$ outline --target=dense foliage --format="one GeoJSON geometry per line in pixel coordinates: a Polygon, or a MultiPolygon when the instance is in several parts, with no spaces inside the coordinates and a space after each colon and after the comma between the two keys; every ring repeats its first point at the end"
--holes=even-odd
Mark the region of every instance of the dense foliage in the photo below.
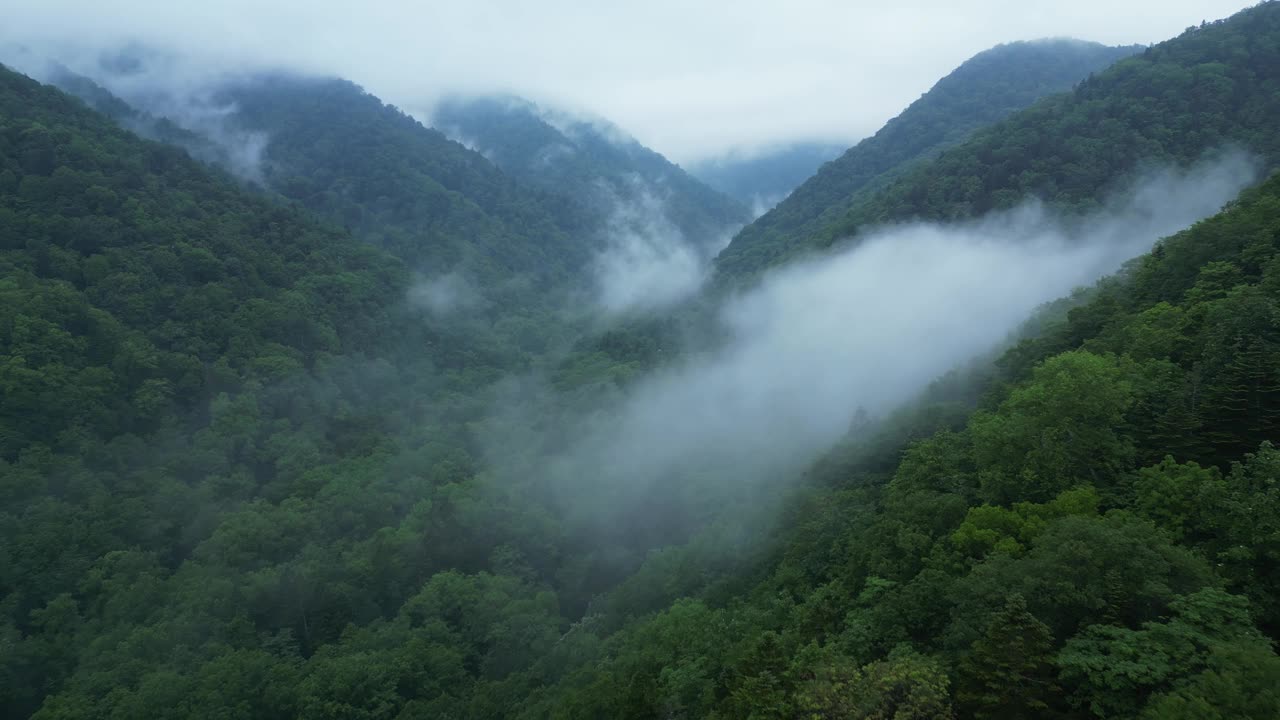
{"type": "Polygon", "coordinates": [[[585,262],[589,248],[574,232],[581,220],[565,202],[519,185],[484,159],[350,83],[333,79],[276,75],[226,85],[217,96],[236,109],[230,119],[239,130],[265,133],[269,139],[260,169],[267,187],[405,259],[414,268],[428,273],[463,272],[486,284],[516,277],[562,282],[585,262]]]}
{"type": "Polygon", "coordinates": [[[432,123],[465,140],[515,179],[571,198],[602,224],[625,224],[629,209],[647,217],[655,209],[691,242],[703,246],[749,220],[746,207],[711,189],[656,152],[644,146],[604,120],[583,119],[547,110],[517,98],[485,98],[468,100],[455,99],[441,103],[435,110],[432,123]]]}
{"type": "MultiPolygon", "coordinates": [[[[414,279],[403,263],[269,195],[256,194],[171,147],[141,141],[66,96],[4,69],[0,97],[0,295],[0,494],[0,570],[3,715],[22,718],[43,704],[43,716],[152,714],[162,706],[181,716],[244,703],[267,715],[315,712],[256,696],[264,681],[334,646],[345,630],[395,617],[428,586],[444,601],[488,612],[512,634],[486,629],[465,642],[448,629],[438,640],[459,675],[437,687],[463,685],[490,665],[499,676],[537,656],[535,637],[553,637],[595,596],[642,559],[651,537],[603,542],[566,518],[551,519],[548,498],[531,477],[512,483],[479,471],[476,423],[491,407],[490,386],[503,375],[524,370],[564,332],[542,290],[565,269],[518,253],[494,263],[530,262],[511,272],[512,294],[529,302],[505,308],[496,292],[457,318],[420,309],[414,279]],[[209,679],[204,698],[177,677],[203,678],[206,672],[228,672],[242,690],[209,679]],[[528,636],[511,613],[527,613],[537,632],[528,636]],[[246,658],[268,674],[258,678],[238,661],[246,658]],[[503,611],[494,591],[516,603],[503,611]]],[[[583,338],[556,383],[572,389],[588,376],[621,382],[653,348],[643,337],[668,332],[652,322],[644,332],[583,338]]],[[[410,234],[415,213],[367,226],[410,234]]],[[[480,277],[506,278],[505,270],[468,265],[480,277]]],[[[435,249],[426,246],[404,257],[422,263],[435,249]]],[[[483,238],[487,220],[464,226],[483,238]]],[[[449,201],[470,208],[476,203],[454,193],[449,201]]],[[[485,169],[502,186],[512,182],[485,169]]]]}
{"type": "Polygon", "coordinates": [[[538,691],[517,717],[1271,718],[1280,713],[1280,662],[1271,643],[1280,635],[1280,604],[1274,569],[1280,556],[1280,450],[1270,444],[1280,431],[1280,181],[1276,177],[1224,213],[1171,238],[1090,293],[1090,300],[1047,321],[1046,331],[1006,352],[982,408],[961,425],[911,444],[887,474],[873,443],[849,449],[791,504],[765,575],[754,587],[727,592],[717,585],[597,639],[590,624],[578,624],[560,643],[575,642],[584,661],[549,690],[538,691]]]}
{"type": "Polygon", "coordinates": [[[1010,206],[1028,197],[1038,197],[1059,208],[1081,211],[1096,207],[1111,190],[1148,165],[1189,162],[1224,147],[1240,147],[1273,164],[1280,160],[1280,140],[1271,121],[1280,111],[1280,4],[1265,3],[1227,19],[1198,27],[1121,62],[1081,83],[1072,93],[1055,96],[976,134],[971,140],[906,175],[878,194],[863,198],[827,229],[826,240],[851,234],[867,223],[910,217],[941,219],[967,216],[1010,206]]]}
{"type": "Polygon", "coordinates": [[[942,220],[969,217],[1036,197],[1063,211],[1088,211],[1146,167],[1170,162],[1187,163],[1224,148],[1242,148],[1275,164],[1280,158],[1280,141],[1270,120],[1280,114],[1280,5],[1269,1],[1227,19],[1202,25],[1094,74],[1070,92],[1048,97],[1031,107],[974,134],[969,140],[894,176],[885,188],[870,184],[851,196],[841,193],[819,207],[835,207],[806,232],[772,237],[753,232],[741,234],[721,256],[720,267],[726,277],[749,275],[794,256],[855,235],[864,226],[916,218],[942,220]]]}
{"type": "Polygon", "coordinates": [[[1044,96],[1067,90],[1093,73],[1140,49],[1136,47],[1109,47],[1094,43],[1064,39],[1011,43],[993,48],[970,58],[872,136],[855,145],[795,189],[787,199],[739,233],[717,262],[722,275],[733,277],[749,276],[780,262],[825,235],[826,227],[846,213],[856,198],[882,186],[915,160],[930,158],[940,150],[963,141],[976,130],[1027,107],[1044,96]]]}
{"type": "MultiPolygon", "coordinates": [[[[344,83],[281,78],[227,90],[249,128],[274,133],[260,194],[167,146],[140,140],[67,96],[0,68],[0,715],[43,718],[1271,718],[1280,716],[1280,585],[1280,451],[1270,444],[1280,430],[1280,176],[1249,192],[1222,213],[1164,241],[1117,276],[1045,310],[998,360],[939,380],[917,405],[878,423],[865,423],[796,485],[782,505],[743,510],[716,497],[643,497],[607,529],[546,485],[534,462],[552,462],[569,441],[559,421],[586,392],[623,386],[682,330],[662,317],[581,337],[563,362],[548,347],[576,336],[548,311],[545,289],[572,275],[579,210],[562,197],[527,189],[458,146],[344,83]],[[471,276],[514,285],[460,319],[421,309],[412,272],[461,261],[471,276]],[[534,368],[562,395],[514,408],[532,447],[485,448],[479,437],[493,399],[523,397],[495,380],[534,368]],[[498,475],[500,458],[520,476],[498,475]]],[[[1236,90],[1218,125],[1169,115],[1160,142],[1180,161],[1226,137],[1266,151],[1276,134],[1250,112],[1270,112],[1276,5],[1186,35],[951,149],[931,168],[993,144],[1034,117],[1059,132],[1086,95],[1100,114],[1148,107],[1153,66],[1172,80],[1159,101],[1175,112],[1179,94],[1220,86],[1178,79],[1221,72],[1236,90]],[[1231,57],[1222,67],[1200,68],[1207,52],[1231,57]]],[[[1076,167],[1046,158],[1041,182],[1069,188],[1076,167]]],[[[948,201],[927,211],[959,217],[988,205],[948,201]]],[[[885,203],[919,179],[910,170],[875,201],[885,203]]],[[[1084,190],[1061,201],[1087,206],[1084,190]]]]}

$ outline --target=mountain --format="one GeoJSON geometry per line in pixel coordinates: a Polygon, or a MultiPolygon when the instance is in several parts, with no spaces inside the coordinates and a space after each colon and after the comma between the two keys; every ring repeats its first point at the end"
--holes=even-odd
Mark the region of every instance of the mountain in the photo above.
{"type": "MultiPolygon", "coordinates": [[[[496,380],[525,372],[574,330],[557,316],[556,288],[576,282],[589,251],[572,225],[585,217],[560,196],[527,189],[478,156],[343,82],[262,75],[221,86],[209,100],[217,126],[171,121],[88,86],[79,89],[116,121],[62,93],[0,68],[0,499],[0,639],[1,715],[74,718],[93,704],[128,716],[173,703],[154,693],[204,694],[178,714],[243,702],[286,716],[321,713],[324,691],[303,703],[254,698],[253,664],[279,679],[351,628],[397,614],[419,592],[456,598],[461,582],[487,595],[475,608],[491,607],[495,591],[506,596],[527,630],[491,646],[483,640],[437,669],[458,679],[527,665],[587,603],[648,550],[649,538],[601,543],[569,518],[552,518],[553,491],[538,485],[539,476],[493,478],[504,457],[486,445],[483,423],[494,410],[496,380]],[[183,677],[203,685],[225,667],[237,680],[200,691],[168,674],[180,665],[183,677]],[[258,133],[270,137],[258,158],[234,144],[258,133]],[[418,275],[446,269],[457,283],[423,283],[418,275]],[[172,145],[141,140],[121,124],[158,136],[172,145]],[[210,149],[206,165],[183,148],[210,149]]],[[[442,685],[413,691],[427,700],[458,691],[442,685]]],[[[448,656],[460,646],[442,635],[432,645],[448,656]]],[[[334,668],[318,661],[314,684],[334,668]]],[[[536,408],[513,408],[540,424],[536,408]]],[[[626,376],[620,362],[606,374],[626,376]]]]}
{"type": "Polygon", "coordinates": [[[1033,196],[1059,209],[1079,210],[1097,207],[1100,199],[1147,166],[1171,163],[1189,163],[1217,150],[1238,148],[1257,155],[1268,166],[1280,161],[1280,140],[1268,119],[1280,110],[1280,5],[1268,1],[1229,18],[1196,27],[1088,78],[1071,92],[1053,96],[976,133],[971,139],[910,170],[879,192],[859,195],[842,215],[836,215],[810,242],[828,243],[835,238],[850,235],[869,223],[908,218],[943,219],[969,216],[1014,205],[1033,196]]]}
{"type": "Polygon", "coordinates": [[[547,281],[566,280],[585,262],[589,250],[574,233],[574,213],[544,193],[530,192],[483,158],[347,82],[334,79],[276,75],[224,86],[213,97],[236,108],[229,119],[238,130],[262,133],[269,139],[261,159],[264,182],[279,193],[377,243],[426,273],[473,272],[486,281],[523,274],[547,281]]]}
{"type": "Polygon", "coordinates": [[[76,667],[74,649],[44,645],[38,628],[81,631],[52,617],[101,595],[83,583],[94,574],[108,582],[125,581],[147,595],[150,580],[168,574],[212,528],[216,517],[269,486],[283,487],[317,464],[335,461],[345,443],[359,443],[358,412],[350,414],[352,435],[319,433],[312,421],[336,411],[299,392],[309,375],[323,376],[343,357],[383,349],[410,275],[403,264],[304,214],[245,192],[229,177],[212,172],[174,147],[140,140],[68,96],[0,67],[0,424],[0,569],[0,594],[5,598],[0,630],[6,646],[0,702],[6,716],[25,717],[76,667]],[[308,436],[291,466],[279,453],[259,454],[251,437],[261,419],[280,445],[308,436]]]}
{"type": "Polygon", "coordinates": [[[736,199],[761,213],[770,209],[815,173],[823,164],[840,156],[847,147],[841,145],[813,142],[801,142],[750,153],[734,153],[704,160],[690,166],[690,173],[712,187],[736,199]]]}
{"type": "Polygon", "coordinates": [[[553,116],[516,100],[445,104],[451,120],[493,140],[486,157],[451,140],[343,80],[278,73],[247,73],[173,85],[171,78],[147,75],[153,54],[143,53],[128,65],[131,75],[112,74],[119,61],[88,68],[101,83],[126,94],[123,100],[91,79],[65,71],[53,75],[52,81],[142,135],[181,146],[197,158],[230,171],[254,187],[304,207],[400,257],[436,287],[423,297],[467,296],[466,315],[484,315],[491,326],[503,317],[546,326],[571,302],[593,301],[573,314],[584,316],[602,312],[615,319],[649,313],[689,295],[701,284],[710,259],[748,218],[746,210],[606,123],[557,116],[558,129],[544,119],[553,116]]]}
{"type": "Polygon", "coordinates": [[[713,568],[733,552],[710,543],[671,548],[600,604],[635,620],[615,629],[585,624],[565,640],[583,659],[551,688],[537,688],[517,717],[644,717],[664,713],[687,717],[748,717],[766,707],[776,717],[1089,717],[1194,718],[1217,714],[1262,719],[1280,714],[1280,661],[1273,644],[1280,635],[1280,587],[1271,569],[1280,557],[1274,531],[1280,524],[1280,450],[1272,444],[1280,427],[1280,174],[1245,194],[1221,213],[1161,242],[1151,251],[1076,299],[1045,308],[1037,332],[1000,356],[975,392],[962,377],[943,378],[915,405],[816,464],[807,486],[790,499],[765,556],[720,577],[696,575],[690,568],[713,568]],[[979,407],[957,423],[951,405],[964,393],[979,407]],[[684,580],[665,603],[654,603],[655,587],[684,580]]]}
{"type": "Polygon", "coordinates": [[[559,111],[548,110],[518,98],[453,99],[440,103],[433,113],[433,124],[476,150],[518,180],[575,199],[604,223],[619,214],[619,208],[655,205],[688,238],[700,246],[716,241],[751,218],[745,205],[720,194],[605,120],[583,118],[559,111]]]}
{"type": "Polygon", "coordinates": [[[357,236],[391,252],[426,275],[460,274],[489,287],[516,276],[537,280],[543,289],[573,281],[592,253],[582,226],[588,219],[567,200],[516,182],[487,160],[350,83],[339,79],[282,73],[259,73],[206,80],[197,91],[146,82],[146,65],[158,60],[144,53],[129,64],[133,74],[122,78],[110,72],[121,61],[113,54],[92,79],[64,71],[53,76],[53,82],[141,134],[181,146],[193,154],[353,232],[357,236]],[[125,94],[118,98],[109,91],[118,85],[125,94]]]}
{"type": "Polygon", "coordinates": [[[877,132],[826,165],[775,207],[741,231],[716,261],[722,276],[749,276],[791,257],[816,243],[828,240],[827,230],[836,219],[842,217],[860,196],[886,184],[914,161],[930,158],[939,151],[963,141],[977,129],[999,120],[1045,96],[1067,90],[1090,75],[1141,49],[1137,46],[1112,47],[1065,38],[1005,44],[983,52],[965,62],[877,132]]]}
{"type": "MultiPolygon", "coordinates": [[[[897,301],[894,277],[870,255],[815,257],[801,295],[783,295],[779,315],[763,295],[746,293],[696,350],[666,361],[681,317],[646,317],[648,333],[575,327],[555,317],[556,289],[579,278],[599,216],[582,199],[518,178],[342,81],[260,74],[220,84],[189,117],[97,94],[91,105],[0,67],[0,716],[56,720],[100,718],[890,718],[1271,718],[1279,717],[1280,541],[1280,177],[1275,175],[1098,283],[1045,306],[1005,345],[935,380],[911,403],[882,417],[786,402],[799,384],[830,392],[867,370],[844,364],[839,339],[907,365],[945,348],[932,336],[897,353],[893,317],[918,316],[927,335],[955,316],[919,297],[877,320],[884,334],[863,335],[816,284],[851,285],[838,261],[851,257],[886,275],[884,302],[897,301]],[[753,460],[825,418],[849,425],[843,441],[804,470],[754,492],[753,460]],[[572,370],[609,382],[563,382],[557,341],[585,346],[572,370]],[[718,363],[721,347],[762,330],[768,345],[718,363]],[[738,415],[769,416],[778,433],[730,432],[738,415]],[[771,345],[788,345],[796,366],[779,369],[771,345]],[[774,372],[786,377],[763,396],[749,386],[774,372]],[[423,283],[422,273],[454,273],[451,283],[423,283]]],[[[1146,161],[1193,160],[1226,138],[1272,158],[1278,6],[1270,3],[1187,34],[946,149],[908,163],[840,216],[856,224],[916,215],[961,218],[1049,186],[1051,206],[1072,211],[1102,203],[1104,189],[1066,180],[1119,182],[1146,161]],[[1084,123],[1101,137],[1081,150],[1084,123]]],[[[1027,284],[1017,269],[990,262],[983,276],[1027,284]]],[[[978,312],[949,337],[991,322],[978,312]]]]}

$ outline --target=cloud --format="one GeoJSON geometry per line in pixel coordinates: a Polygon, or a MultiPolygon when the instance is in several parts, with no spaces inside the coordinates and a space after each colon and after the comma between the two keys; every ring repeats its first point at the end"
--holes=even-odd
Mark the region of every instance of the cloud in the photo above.
{"type": "Polygon", "coordinates": [[[1223,17],[1249,4],[1240,0],[1147,0],[1075,2],[979,0],[963,3],[923,0],[872,5],[831,0],[753,0],[697,4],[668,0],[640,3],[589,3],[576,0],[401,3],[381,0],[356,5],[332,0],[223,0],[216,2],[42,0],[8,6],[0,40],[30,46],[107,48],[131,41],[193,52],[210,68],[229,72],[263,65],[345,76],[400,107],[427,117],[434,100],[445,95],[508,92],[609,118],[644,143],[681,162],[718,155],[728,149],[796,139],[835,140],[849,144],[871,133],[965,59],[997,43],[1046,36],[1073,36],[1115,44],[1159,41],[1203,20],[1223,17]]]}
{"type": "Polygon", "coordinates": [[[147,116],[136,122],[125,122],[129,129],[145,137],[156,137],[155,120],[163,118],[199,136],[199,145],[186,148],[202,160],[220,165],[244,179],[264,183],[263,162],[270,139],[267,133],[242,128],[234,121],[238,110],[236,104],[217,97],[221,89],[245,79],[243,70],[235,71],[205,64],[200,57],[156,48],[121,45],[106,51],[89,46],[58,43],[36,47],[0,40],[0,61],[44,82],[56,84],[69,72],[89,79],[147,116]]]}
{"type": "Polygon", "coordinates": [[[445,319],[463,312],[483,307],[486,303],[481,292],[474,285],[461,275],[455,272],[428,278],[422,278],[411,287],[408,293],[408,299],[411,306],[425,311],[436,319],[445,319]]]}
{"type": "Polygon", "coordinates": [[[1257,175],[1253,163],[1233,154],[1188,170],[1169,170],[1149,175],[1097,215],[1069,221],[1054,218],[1036,203],[960,225],[908,224],[871,231],[852,249],[787,267],[768,276],[760,287],[725,303],[715,335],[727,341],[686,355],[686,360],[632,384],[623,395],[587,409],[579,418],[556,424],[566,448],[538,465],[524,458],[521,473],[536,465],[571,497],[589,496],[617,511],[653,488],[744,487],[793,475],[842,438],[859,407],[883,415],[911,398],[930,381],[999,343],[1038,306],[1117,269],[1123,261],[1149,249],[1153,242],[1217,211],[1257,175]]]}
{"type": "Polygon", "coordinates": [[[670,218],[659,189],[651,186],[634,176],[626,186],[627,198],[603,185],[599,187],[600,195],[613,207],[601,251],[596,254],[592,265],[595,291],[595,304],[608,318],[663,309],[689,297],[701,288],[709,272],[710,261],[729,241],[738,228],[726,228],[721,238],[688,238],[670,218]]]}

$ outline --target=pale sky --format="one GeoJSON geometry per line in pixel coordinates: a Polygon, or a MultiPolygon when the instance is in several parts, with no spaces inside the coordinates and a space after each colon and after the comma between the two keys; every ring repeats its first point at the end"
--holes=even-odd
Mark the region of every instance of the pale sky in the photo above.
{"type": "Polygon", "coordinates": [[[344,76],[397,106],[425,117],[436,98],[449,93],[514,93],[545,104],[594,113],[612,121],[676,162],[690,162],[728,152],[800,140],[854,141],[873,132],[966,58],[998,43],[1065,35],[1110,44],[1155,43],[1203,21],[1224,17],[1252,4],[1235,0],[917,0],[862,2],[831,0],[765,0],[608,2],[599,0],[477,0],[441,1],[222,0],[200,4],[178,0],[0,0],[0,42],[36,48],[109,47],[131,41],[186,50],[217,71],[267,65],[344,76]]]}

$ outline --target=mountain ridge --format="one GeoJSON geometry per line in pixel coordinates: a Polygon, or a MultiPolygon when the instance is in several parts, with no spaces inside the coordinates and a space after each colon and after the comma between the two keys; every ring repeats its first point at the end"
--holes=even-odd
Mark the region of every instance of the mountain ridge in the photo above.
{"type": "Polygon", "coordinates": [[[468,143],[513,176],[544,189],[575,198],[605,220],[617,204],[641,203],[646,195],[656,198],[682,233],[700,245],[749,219],[747,208],[705,184],[605,120],[583,117],[543,107],[518,97],[447,98],[436,106],[431,121],[468,143]]]}
{"type": "Polygon", "coordinates": [[[793,248],[820,234],[833,218],[842,214],[860,190],[885,183],[910,163],[960,141],[979,128],[1027,106],[1039,98],[1069,88],[1093,72],[1137,51],[1138,46],[1114,47],[1072,39],[1049,39],[1004,44],[979,53],[955,69],[878,131],[821,168],[816,175],[796,188],[787,199],[741,231],[716,261],[720,276],[751,275],[795,255],[793,248]]]}

